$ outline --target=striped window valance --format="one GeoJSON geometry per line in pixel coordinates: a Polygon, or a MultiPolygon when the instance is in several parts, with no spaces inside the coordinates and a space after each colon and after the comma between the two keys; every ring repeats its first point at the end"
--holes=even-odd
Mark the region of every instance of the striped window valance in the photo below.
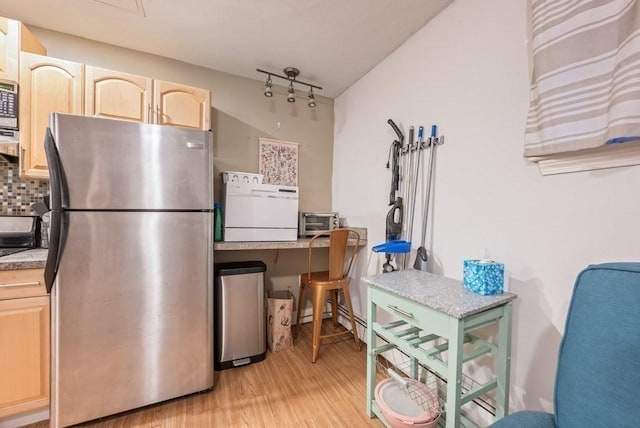
{"type": "Polygon", "coordinates": [[[525,139],[525,156],[534,157],[600,147],[609,144],[640,140],[640,8],[635,0],[530,0],[530,42],[533,70],[525,139]]]}

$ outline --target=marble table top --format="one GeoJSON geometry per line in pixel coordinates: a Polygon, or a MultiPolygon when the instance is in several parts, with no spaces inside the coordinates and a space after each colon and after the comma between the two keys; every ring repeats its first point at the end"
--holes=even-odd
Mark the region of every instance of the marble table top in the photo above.
{"type": "Polygon", "coordinates": [[[516,294],[508,293],[485,296],[478,294],[466,289],[461,281],[430,273],[412,269],[408,269],[374,275],[361,278],[364,282],[373,286],[390,292],[453,317],[460,319],[506,303],[516,298],[516,294]]]}

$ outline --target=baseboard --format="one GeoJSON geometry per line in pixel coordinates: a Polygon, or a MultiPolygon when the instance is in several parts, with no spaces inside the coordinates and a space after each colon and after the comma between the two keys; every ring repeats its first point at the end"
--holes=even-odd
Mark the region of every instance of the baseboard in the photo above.
{"type": "MultiPolygon", "coordinates": [[[[345,306],[341,304],[338,304],[338,319],[340,323],[344,326],[348,328],[350,327],[348,316],[348,312],[345,306]]],[[[301,318],[301,322],[304,323],[311,322],[313,313],[311,308],[306,308],[302,310],[301,318]]],[[[366,330],[367,326],[367,321],[364,319],[354,314],[354,318],[357,324],[366,330]]],[[[329,306],[327,307],[323,313],[323,318],[329,318],[331,315],[329,306]]],[[[296,314],[293,314],[294,322],[295,325],[296,314]]]]}
{"type": "Polygon", "coordinates": [[[14,416],[4,418],[0,418],[0,428],[11,428],[20,427],[42,421],[49,419],[50,414],[48,408],[39,410],[14,416]]]}

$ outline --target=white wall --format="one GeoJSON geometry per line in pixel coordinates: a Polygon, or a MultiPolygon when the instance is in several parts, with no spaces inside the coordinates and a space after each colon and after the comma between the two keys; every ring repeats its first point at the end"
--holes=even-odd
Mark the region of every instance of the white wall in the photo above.
{"type": "MultiPolygon", "coordinates": [[[[462,280],[462,260],[487,256],[504,263],[509,290],[519,295],[514,306],[512,357],[511,410],[524,408],[552,410],[553,388],[558,347],[575,277],[589,263],[640,260],[640,200],[638,193],[640,166],[542,177],[536,166],[523,159],[524,124],[528,105],[528,67],[526,45],[526,2],[509,0],[457,0],[335,101],[333,207],[354,224],[368,228],[370,246],[384,241],[384,228],[391,174],[385,167],[389,146],[395,136],[386,120],[392,118],[406,133],[409,126],[437,124],[446,141],[438,150],[427,243],[432,271],[462,280]]],[[[363,285],[353,285],[358,315],[365,316],[366,289],[363,285]]],[[[419,247],[423,201],[419,197],[415,215],[414,248],[419,247]]],[[[372,261],[369,267],[370,274],[380,267],[372,261]]]]}

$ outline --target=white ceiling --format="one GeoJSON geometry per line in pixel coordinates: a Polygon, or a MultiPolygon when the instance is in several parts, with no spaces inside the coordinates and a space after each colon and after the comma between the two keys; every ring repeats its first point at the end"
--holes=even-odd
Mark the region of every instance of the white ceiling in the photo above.
{"type": "MultiPolygon", "coordinates": [[[[27,24],[179,60],[189,63],[262,81],[266,76],[256,72],[256,67],[281,74],[286,66],[300,68],[299,80],[321,86],[325,89],[316,93],[332,98],[336,97],[370,70],[454,0],[18,0],[0,0],[0,15],[19,20],[27,24]]],[[[277,78],[274,84],[287,83],[277,78]]]]}

